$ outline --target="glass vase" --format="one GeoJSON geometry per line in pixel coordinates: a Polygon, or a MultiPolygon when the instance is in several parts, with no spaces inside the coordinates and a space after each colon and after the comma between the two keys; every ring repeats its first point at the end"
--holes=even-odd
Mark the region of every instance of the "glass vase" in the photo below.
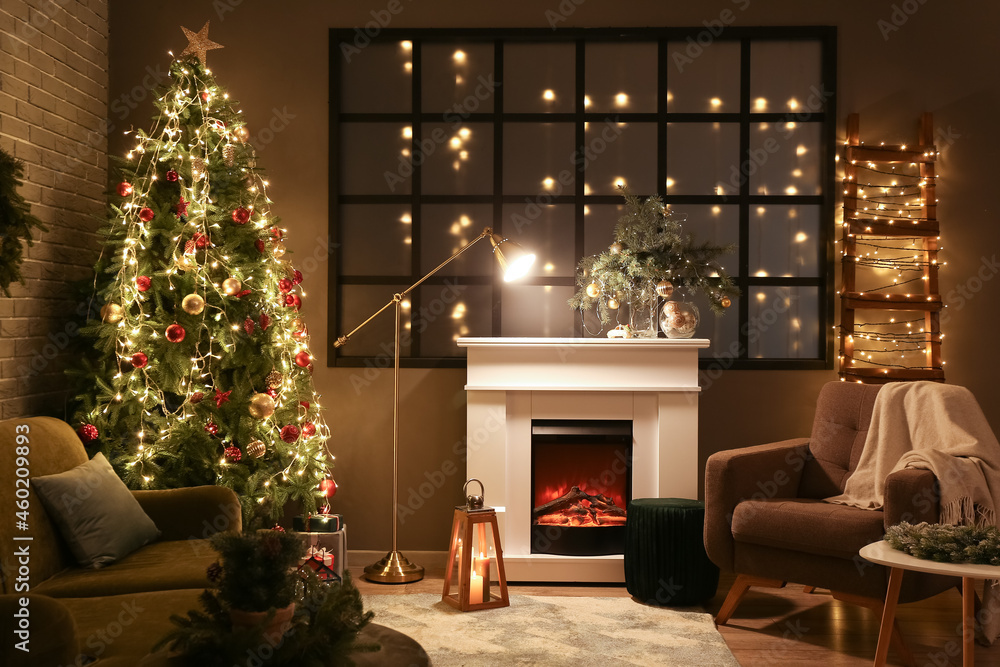
{"type": "Polygon", "coordinates": [[[644,296],[633,299],[630,304],[629,325],[633,338],[658,338],[658,332],[656,323],[657,311],[657,301],[655,296],[649,297],[644,296]]]}
{"type": "Polygon", "coordinates": [[[660,328],[668,338],[692,338],[700,321],[699,311],[695,305],[686,301],[666,301],[660,310],[659,319],[660,328]]]}

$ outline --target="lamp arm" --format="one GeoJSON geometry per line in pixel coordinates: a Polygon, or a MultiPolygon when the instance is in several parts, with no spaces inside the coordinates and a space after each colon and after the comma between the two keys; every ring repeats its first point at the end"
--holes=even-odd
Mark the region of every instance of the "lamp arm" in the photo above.
{"type": "Polygon", "coordinates": [[[401,300],[403,296],[409,293],[448,264],[457,258],[482,239],[494,234],[492,228],[487,227],[474,240],[463,247],[406,289],[394,295],[391,300],[347,334],[341,336],[334,342],[334,347],[339,348],[345,345],[351,337],[379,315],[394,304],[401,300]]]}

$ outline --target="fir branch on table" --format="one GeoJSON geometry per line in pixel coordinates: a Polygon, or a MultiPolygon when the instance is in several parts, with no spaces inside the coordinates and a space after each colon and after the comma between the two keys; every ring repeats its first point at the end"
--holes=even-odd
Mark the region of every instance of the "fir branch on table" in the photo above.
{"type": "Polygon", "coordinates": [[[914,525],[905,522],[889,527],[883,539],[893,548],[918,558],[940,562],[1000,565],[1000,528],[992,525],[961,526],[942,524],[931,524],[924,522],[914,525]]]}
{"type": "Polygon", "coordinates": [[[656,298],[656,282],[667,279],[678,289],[692,296],[699,293],[706,296],[714,313],[725,313],[724,299],[739,296],[739,290],[718,261],[719,256],[735,252],[735,244],[721,246],[706,242],[696,243],[691,235],[684,231],[681,217],[665,207],[660,197],[655,195],[642,200],[623,186],[618,186],[625,200],[626,211],[615,227],[613,243],[621,247],[581,259],[577,268],[577,293],[567,301],[571,308],[582,310],[595,308],[602,323],[607,325],[616,315],[607,303],[609,297],[614,297],[622,303],[649,303],[656,298]],[[587,288],[594,281],[600,285],[601,292],[597,297],[588,295],[587,288]]]}
{"type": "Polygon", "coordinates": [[[47,232],[46,227],[34,216],[30,213],[30,206],[17,190],[22,185],[23,171],[23,163],[0,148],[0,289],[7,298],[11,296],[9,286],[16,281],[25,284],[19,268],[23,260],[23,242],[27,242],[28,246],[33,246],[32,227],[47,232]]]}

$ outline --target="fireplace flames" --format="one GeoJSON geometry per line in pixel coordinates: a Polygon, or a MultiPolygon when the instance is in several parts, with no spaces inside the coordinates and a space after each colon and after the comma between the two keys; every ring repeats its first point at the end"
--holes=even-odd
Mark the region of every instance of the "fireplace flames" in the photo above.
{"type": "Polygon", "coordinates": [[[626,523],[626,509],[615,503],[614,499],[603,493],[585,491],[575,484],[568,489],[563,488],[553,491],[550,486],[541,496],[549,499],[533,509],[533,523],[537,525],[552,525],[576,527],[620,526],[626,523]]]}

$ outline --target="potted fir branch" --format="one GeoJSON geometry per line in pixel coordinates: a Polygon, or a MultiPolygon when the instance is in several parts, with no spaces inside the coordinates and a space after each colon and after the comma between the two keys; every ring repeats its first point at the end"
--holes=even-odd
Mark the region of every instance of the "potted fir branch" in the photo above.
{"type": "Polygon", "coordinates": [[[296,587],[300,579],[296,569],[304,552],[304,547],[298,538],[278,530],[262,530],[248,533],[220,533],[213,536],[211,543],[221,556],[221,565],[217,563],[210,567],[209,575],[217,584],[219,600],[227,607],[234,629],[262,627],[263,634],[268,637],[276,633],[281,634],[289,627],[295,608],[296,587]]]}
{"type": "Polygon", "coordinates": [[[13,282],[25,283],[19,268],[24,258],[22,242],[32,245],[32,228],[48,231],[40,221],[30,213],[30,206],[17,190],[21,185],[24,172],[23,163],[4,151],[0,148],[0,291],[7,297],[11,296],[9,288],[13,282]]]}

